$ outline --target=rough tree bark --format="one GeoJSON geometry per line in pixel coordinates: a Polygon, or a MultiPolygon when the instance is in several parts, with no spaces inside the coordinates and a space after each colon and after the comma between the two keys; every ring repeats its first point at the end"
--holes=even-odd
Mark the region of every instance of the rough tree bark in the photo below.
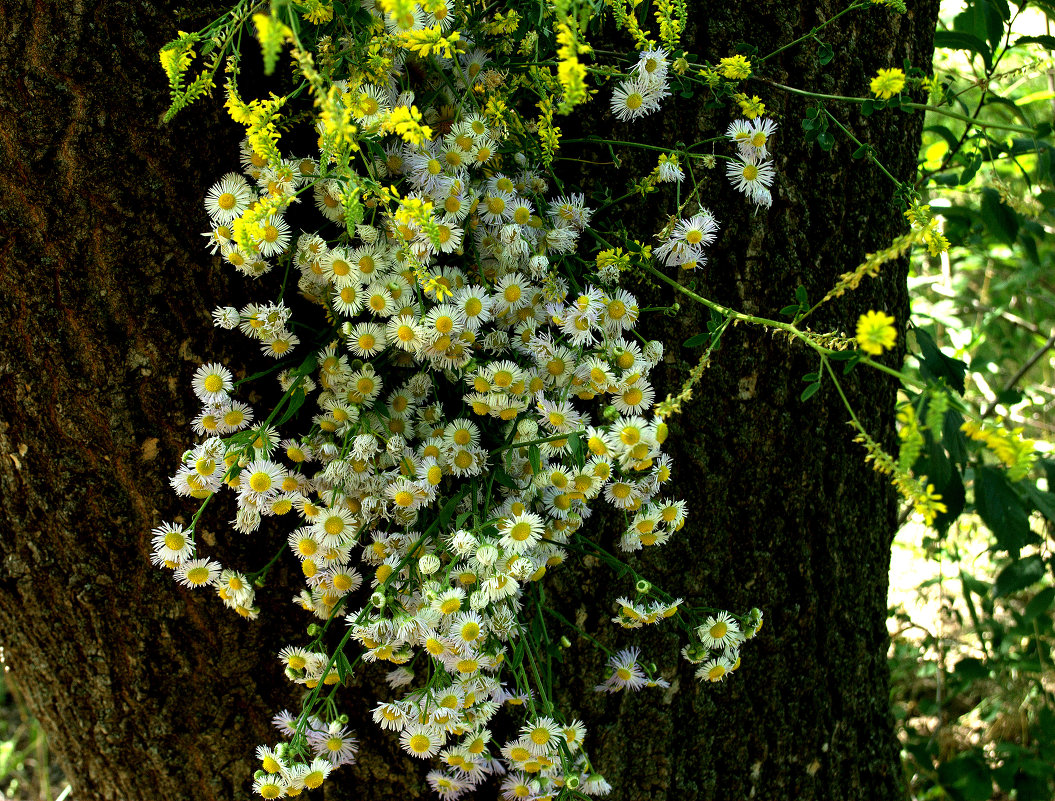
{"type": "MultiPolygon", "coordinates": [[[[247,624],[220,610],[214,598],[182,591],[149,564],[149,530],[187,511],[168,491],[166,477],[187,444],[194,402],[187,388],[195,365],[214,357],[247,365],[230,340],[213,340],[208,310],[243,290],[200,247],[202,192],[233,161],[236,132],[211,102],[201,103],[166,127],[158,122],[168,99],[155,53],[179,29],[196,29],[216,12],[148,0],[48,4],[0,0],[0,513],[0,642],[16,677],[83,801],[246,798],[254,745],[269,740],[269,715],[291,702],[274,653],[305,625],[286,611],[295,576],[281,572],[262,594],[265,622],[247,624]]],[[[888,799],[898,795],[897,762],[887,702],[885,595],[895,503],[887,484],[864,465],[834,391],[800,404],[801,375],[817,368],[804,352],[782,339],[740,328],[731,330],[689,408],[672,422],[677,491],[690,502],[690,522],[678,541],[640,561],[641,569],[675,594],[735,610],[757,605],[768,614],[763,634],[745,647],[743,669],[725,685],[699,687],[677,655],[678,637],[663,630],[647,632],[642,643],[673,687],[632,697],[592,695],[603,659],[581,646],[568,649],[557,692],[588,723],[595,765],[615,784],[614,799],[888,799]]],[[[751,215],[717,172],[706,179],[723,234],[696,286],[703,294],[746,311],[775,316],[800,282],[815,299],[843,272],[904,229],[887,180],[867,164],[852,161],[845,140],[830,154],[804,145],[798,135],[802,99],[754,84],[782,125],[775,152],[779,176],[773,209],[751,215]]],[[[837,54],[831,66],[819,66],[808,43],[773,60],[786,82],[831,94],[861,94],[877,67],[928,63],[937,2],[927,0],[900,17],[880,7],[847,17],[824,36],[837,54]]],[[[764,52],[798,37],[840,9],[835,2],[716,4],[694,1],[687,40],[694,52],[718,59],[746,40],[764,52]]],[[[326,798],[390,799],[425,796],[422,772],[368,721],[369,702],[349,690],[345,702],[365,741],[361,764],[327,787],[326,798]]],[[[547,583],[548,595],[591,629],[605,629],[611,599],[630,590],[587,560],[547,583]]],[[[913,172],[921,119],[893,112],[868,117],[832,108],[903,179],[913,172]]],[[[904,266],[893,266],[879,279],[831,307],[815,327],[846,330],[864,309],[882,308],[906,319],[904,266]]],[[[729,113],[675,105],[632,129],[674,142],[725,128],[729,113]]],[[[683,301],[684,316],[650,323],[669,348],[658,392],[676,390],[698,353],[678,345],[704,317],[683,301]]],[[[894,385],[858,370],[847,385],[864,423],[879,436],[891,435],[894,385]]],[[[643,235],[658,229],[672,202],[655,202],[649,212],[627,208],[643,235]]],[[[254,546],[224,535],[219,548],[225,563],[254,546]]],[[[612,119],[601,113],[585,129],[610,130],[612,119]]],[[[610,536],[618,522],[597,520],[598,537],[610,536]]],[[[644,293],[661,302],[675,299],[665,288],[644,293]]],[[[602,636],[627,645],[610,626],[602,636]]],[[[627,156],[626,176],[641,164],[627,156]]]]}

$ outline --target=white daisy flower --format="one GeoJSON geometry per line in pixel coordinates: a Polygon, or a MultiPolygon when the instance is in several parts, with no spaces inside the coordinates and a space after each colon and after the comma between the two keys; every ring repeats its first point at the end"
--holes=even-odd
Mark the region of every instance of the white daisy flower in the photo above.
{"type": "Polygon", "coordinates": [[[200,367],[196,372],[192,380],[192,389],[200,400],[205,404],[214,406],[224,402],[228,399],[228,394],[234,389],[233,375],[230,370],[218,363],[210,363],[200,367]]]}
{"type": "Polygon", "coordinates": [[[241,175],[232,172],[226,175],[209,189],[205,198],[205,208],[214,224],[225,225],[240,217],[256,198],[255,194],[249,184],[241,175]]]}

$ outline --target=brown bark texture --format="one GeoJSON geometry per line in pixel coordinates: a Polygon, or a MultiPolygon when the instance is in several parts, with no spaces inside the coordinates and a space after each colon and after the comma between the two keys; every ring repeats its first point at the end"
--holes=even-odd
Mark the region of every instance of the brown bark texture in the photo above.
{"type": "MultiPolygon", "coordinates": [[[[249,624],[222,610],[216,598],[183,590],[149,564],[151,527],[194,511],[171,494],[166,479],[192,438],[190,378],[198,364],[215,359],[259,370],[260,358],[210,327],[209,309],[246,299],[246,289],[201,248],[204,189],[234,164],[238,132],[209,99],[162,125],[168,98],[156,51],[180,29],[196,30],[222,10],[146,0],[102,0],[55,4],[0,0],[0,605],[0,641],[11,669],[83,801],[248,798],[255,744],[272,741],[269,716],[296,702],[274,656],[283,644],[301,641],[306,620],[290,611],[297,566],[283,562],[262,592],[263,619],[249,624]]],[[[637,569],[674,594],[723,609],[763,608],[767,625],[743,650],[743,668],[724,684],[700,686],[679,654],[679,634],[661,627],[629,637],[608,623],[616,596],[633,592],[629,577],[616,578],[589,558],[564,565],[543,587],[550,602],[614,648],[639,643],[673,686],[634,695],[593,694],[605,659],[570,632],[553,688],[567,711],[586,720],[594,765],[614,784],[613,799],[891,799],[900,793],[887,690],[885,614],[889,546],[897,515],[892,490],[864,462],[832,387],[801,404],[802,375],[818,368],[805,350],[785,339],[740,326],[729,331],[688,408],[671,422],[677,496],[689,500],[690,521],[676,542],[632,560],[637,569]]],[[[749,313],[775,317],[801,283],[815,300],[843,273],[905,229],[888,180],[841,138],[832,153],[802,143],[799,123],[808,105],[800,98],[751,83],[782,124],[774,152],[779,175],[772,209],[750,213],[717,170],[704,176],[705,198],[724,228],[705,271],[682,278],[706,296],[749,313]]],[[[821,67],[809,42],[772,59],[778,81],[829,94],[861,95],[878,67],[929,64],[937,2],[926,0],[901,17],[881,6],[848,16],[823,34],[837,58],[821,67]]],[[[694,1],[686,42],[692,51],[715,61],[746,40],[764,53],[803,34],[842,8],[834,2],[716,4],[694,1]]],[[[366,669],[342,698],[363,739],[360,763],[326,783],[326,799],[427,798],[422,770],[368,720],[382,672],[366,669]]],[[[621,126],[603,111],[603,92],[582,131],[687,143],[725,129],[730,113],[675,99],[663,115],[621,126]]],[[[834,104],[830,109],[902,180],[912,176],[922,120],[896,111],[867,117],[834,104]]],[[[659,396],[677,391],[700,351],[680,346],[707,318],[667,287],[633,287],[651,306],[682,302],[679,318],[650,318],[645,332],[665,340],[668,355],[657,376],[659,396]]],[[[824,310],[814,329],[850,331],[858,314],[873,307],[907,318],[905,264],[892,264],[875,280],[824,310]]],[[[849,397],[869,429],[890,445],[895,385],[860,368],[845,380],[849,397]]],[[[285,536],[276,526],[249,538],[235,537],[218,516],[210,527],[223,562],[255,564],[285,536]]],[[[675,199],[665,195],[624,212],[641,239],[662,227],[675,199]]],[[[630,153],[606,179],[618,195],[625,178],[651,170],[653,158],[630,153]]],[[[611,544],[622,520],[599,515],[590,521],[592,537],[611,544]]],[[[606,161],[608,152],[568,144],[563,155],[606,161]]]]}

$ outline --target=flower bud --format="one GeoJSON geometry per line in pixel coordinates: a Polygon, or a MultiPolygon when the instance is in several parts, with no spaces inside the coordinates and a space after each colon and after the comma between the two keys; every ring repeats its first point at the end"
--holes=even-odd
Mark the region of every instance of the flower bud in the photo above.
{"type": "Polygon", "coordinates": [[[437,571],[441,565],[440,559],[434,554],[426,554],[418,559],[418,567],[421,573],[425,575],[431,575],[437,571]]]}

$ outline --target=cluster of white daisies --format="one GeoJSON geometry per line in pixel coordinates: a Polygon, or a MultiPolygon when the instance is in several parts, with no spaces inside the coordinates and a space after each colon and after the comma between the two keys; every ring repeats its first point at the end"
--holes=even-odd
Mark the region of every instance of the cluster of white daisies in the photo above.
{"type": "MultiPolygon", "coordinates": [[[[627,516],[618,547],[627,553],[666,543],[685,524],[685,503],[665,496],[672,468],[662,449],[667,425],[651,413],[655,397],[649,374],[663,358],[663,345],[636,335],[640,304],[619,285],[617,265],[569,281],[557,267],[575,249],[593,214],[580,193],[548,197],[548,182],[497,126],[471,108],[457,104],[453,122],[419,145],[377,135],[362,140],[371,178],[399,187],[398,209],[375,203],[357,225],[294,235],[280,212],[262,221],[254,248],[239,247],[233,232],[239,219],[273,198],[312,192],[316,207],[330,222],[346,224],[353,176],[332,172],[327,158],[284,158],[272,164],[245,144],[241,172],[225,175],[206,195],[209,247],[246,276],[259,277],[286,259],[298,272],[299,292],[324,308],[330,337],[302,367],[281,372],[280,386],[310,421],[301,435],[283,438],[275,414],[253,427],[254,411],[236,397],[234,374],[221,364],[203,364],[191,384],[203,406],[193,425],[202,440],[186,453],[171,483],[178,493],[206,501],[227,486],[237,502],[233,528],[248,535],[271,516],[288,520],[288,546],[305,579],[295,603],[323,621],[343,614],[360,651],[354,662],[389,662],[389,685],[408,689],[401,699],[378,703],[373,716],[414,757],[439,759],[428,783],[445,799],[454,799],[498,773],[506,799],[542,799],[566,787],[595,795],[609,789],[581,751],[585,730],[579,721],[562,722],[527,673],[532,647],[520,614],[530,587],[582,546],[583,528],[600,497],[627,516]],[[493,742],[490,722],[504,704],[526,710],[520,734],[503,743],[493,742]],[[416,674],[407,666],[420,654],[431,667],[416,674]]],[[[297,795],[354,758],[356,745],[345,720],[312,707],[299,718],[281,714],[275,723],[288,741],[262,750],[254,789],[266,798],[297,795]]],[[[198,511],[189,525],[166,523],[154,531],[154,559],[188,587],[212,587],[225,604],[247,618],[256,617],[255,579],[197,552],[198,511]]],[[[213,311],[217,327],[242,330],[274,358],[286,357],[299,343],[282,301],[213,311]]],[[[686,654],[712,682],[735,668],[743,635],[735,619],[724,612],[703,622],[686,654]]],[[[666,95],[667,54],[650,50],[617,92],[624,120],[648,112],[666,95]]],[[[336,657],[318,641],[285,648],[279,656],[289,679],[313,692],[342,680],[336,657]]],[[[655,253],[666,265],[701,261],[719,226],[707,211],[678,223],[655,253]]],[[[363,127],[415,101],[392,83],[337,86],[363,127]]],[[[622,597],[615,622],[632,629],[684,613],[682,602],[647,590],[634,601],[622,597]]],[[[596,689],[611,692],[667,685],[647,672],[632,649],[609,659],[610,677],[596,689]]],[[[667,181],[682,175],[675,159],[667,164],[667,181]]],[[[740,146],[759,149],[751,133],[740,146]]]]}

